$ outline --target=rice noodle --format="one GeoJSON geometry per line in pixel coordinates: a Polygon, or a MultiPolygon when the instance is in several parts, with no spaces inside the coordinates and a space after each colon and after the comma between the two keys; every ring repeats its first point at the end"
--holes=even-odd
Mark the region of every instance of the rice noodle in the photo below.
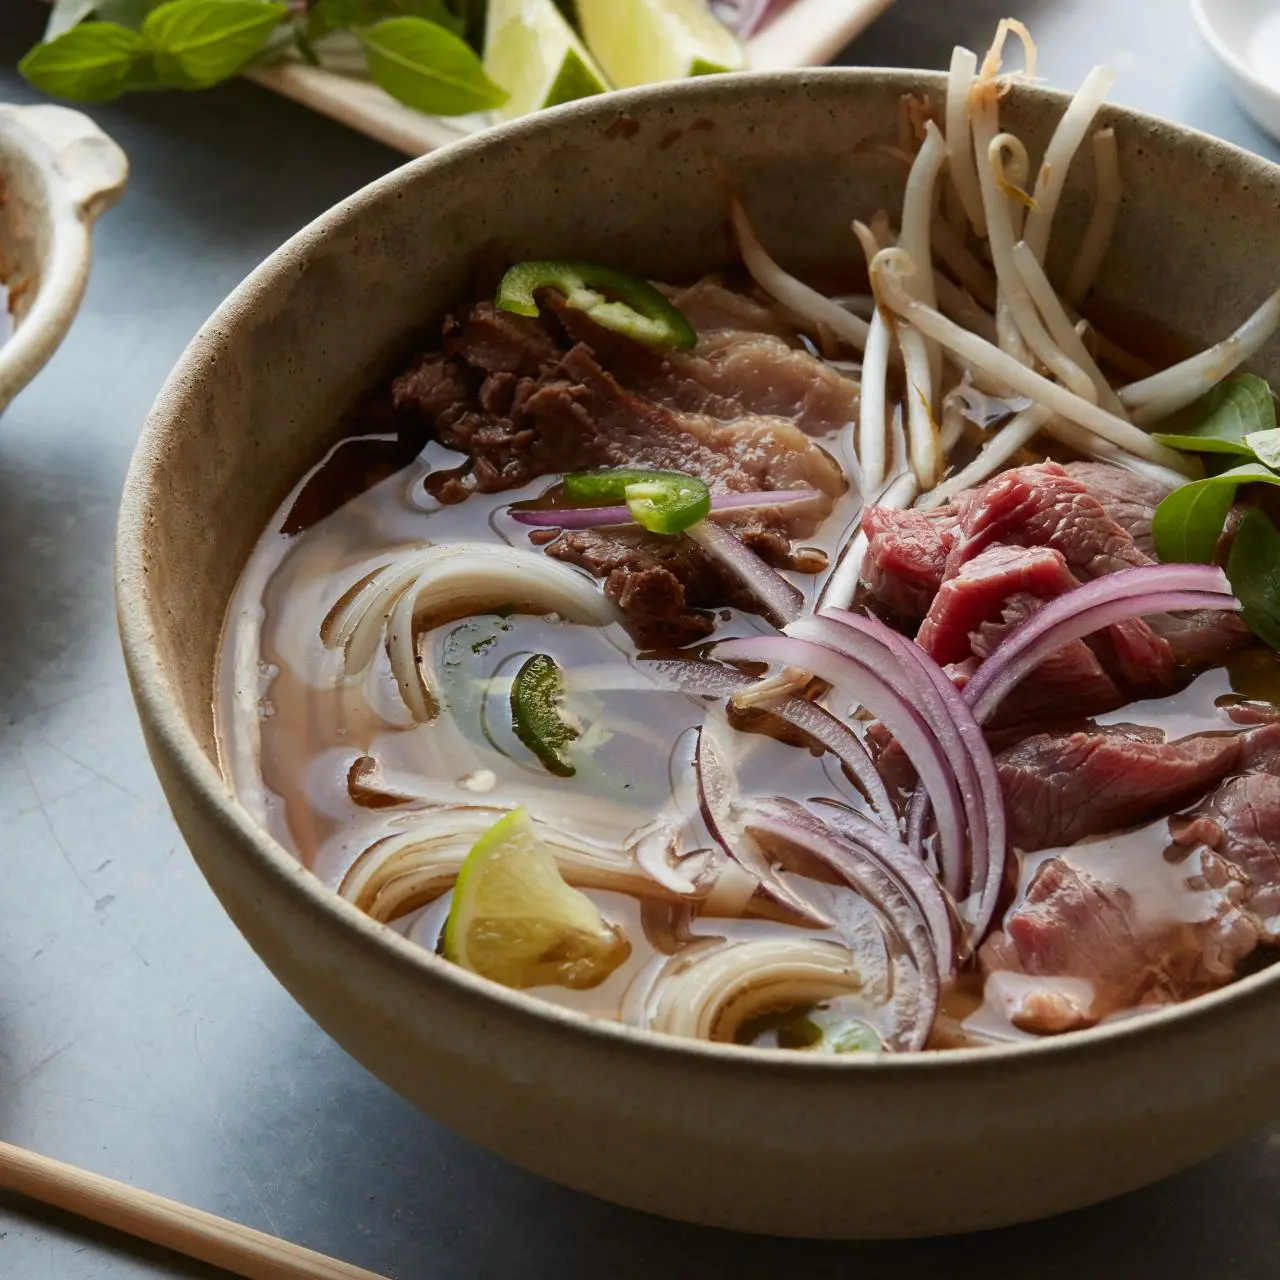
{"type": "Polygon", "coordinates": [[[1053,218],[1063,190],[1072,160],[1115,81],[1115,73],[1111,68],[1097,67],[1088,74],[1066,108],[1046,149],[1032,194],[1036,206],[1028,213],[1024,237],[1037,259],[1044,262],[1051,232],[1053,218]]]}
{"type": "Polygon", "coordinates": [[[878,254],[872,268],[873,281],[882,304],[940,342],[958,356],[1006,383],[1009,388],[1092,430],[1140,456],[1188,475],[1197,474],[1197,462],[1161,445],[1132,425],[1042,376],[910,296],[902,286],[900,276],[914,268],[901,249],[885,249],[878,254]]]}
{"type": "Polygon", "coordinates": [[[345,650],[345,674],[359,676],[370,666],[384,630],[390,663],[403,699],[416,720],[424,723],[435,715],[436,697],[416,659],[414,634],[424,620],[434,625],[469,615],[510,606],[522,612],[555,613],[575,621],[604,626],[619,620],[620,614],[589,577],[538,552],[484,543],[467,542],[407,549],[390,563],[368,577],[333,617],[322,636],[327,647],[345,650]]]}
{"type": "MultiPolygon", "coordinates": [[[[511,810],[495,806],[444,805],[421,811],[397,822],[396,830],[371,844],[354,862],[339,885],[339,893],[375,919],[386,923],[428,904],[453,887],[464,860],[478,839],[511,810]]],[[[567,881],[576,886],[672,900],[706,894],[715,878],[713,859],[691,857],[682,865],[683,877],[689,888],[679,892],[645,872],[632,856],[535,819],[538,834],[556,856],[557,865],[567,881]]]]}
{"type": "Polygon", "coordinates": [[[730,215],[742,260],[755,281],[769,294],[797,315],[812,323],[824,325],[845,343],[860,351],[864,349],[869,333],[868,323],[783,270],[760,244],[736,195],[730,194],[730,215]]]}
{"type": "Polygon", "coordinates": [[[1206,393],[1257,352],[1280,329],[1280,290],[1269,296],[1257,310],[1227,338],[1195,356],[1121,389],[1118,396],[1131,409],[1134,422],[1145,425],[1157,422],[1185,407],[1206,393]]]}
{"type": "Polygon", "coordinates": [[[1078,307],[1088,294],[1109,247],[1122,196],[1122,189],[1115,132],[1111,127],[1097,131],[1092,137],[1095,167],[1095,201],[1092,213],[1064,290],[1064,296],[1071,305],[1078,307]]]}
{"type": "Polygon", "coordinates": [[[983,208],[972,151],[968,103],[977,64],[976,54],[966,48],[957,45],[953,51],[948,82],[946,105],[946,134],[950,175],[954,189],[974,231],[980,238],[986,235],[985,213],[983,208]]]}
{"type": "Polygon", "coordinates": [[[704,939],[686,947],[673,957],[663,958],[636,978],[624,1001],[622,1020],[668,1034],[732,1042],[738,1027],[755,1016],[781,1008],[821,1002],[841,996],[866,995],[867,988],[887,990],[889,985],[883,976],[863,973],[852,950],[833,940],[801,938],[780,939],[704,939]]]}

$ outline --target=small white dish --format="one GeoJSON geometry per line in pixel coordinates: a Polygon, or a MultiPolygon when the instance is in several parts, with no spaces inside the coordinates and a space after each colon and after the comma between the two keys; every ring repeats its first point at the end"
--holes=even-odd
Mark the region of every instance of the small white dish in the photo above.
{"type": "Polygon", "coordinates": [[[1233,94],[1244,110],[1269,134],[1280,139],[1280,4],[1273,0],[1192,0],[1192,12],[1202,36],[1224,68],[1233,94]]]}
{"type": "Polygon", "coordinates": [[[91,231],[96,219],[117,201],[127,182],[128,162],[124,152],[85,115],[56,105],[0,106],[0,277],[8,287],[13,333],[0,344],[0,412],[50,359],[70,328],[87,285],[91,263],[91,231]]]}

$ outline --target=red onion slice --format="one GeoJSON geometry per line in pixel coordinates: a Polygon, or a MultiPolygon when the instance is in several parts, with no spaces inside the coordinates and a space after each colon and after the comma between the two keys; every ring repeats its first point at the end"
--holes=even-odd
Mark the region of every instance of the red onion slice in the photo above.
{"type": "Polygon", "coordinates": [[[910,847],[854,812],[833,806],[824,806],[821,819],[868,855],[879,860],[911,896],[928,926],[934,941],[939,973],[943,980],[950,980],[954,975],[957,958],[957,938],[952,905],[938,881],[910,847]]]}
{"type": "Polygon", "coordinates": [[[1170,564],[1121,570],[1085,584],[1050,602],[1010,633],[984,661],[962,692],[978,723],[985,723],[1006,695],[1037,666],[1066,644],[1112,624],[1150,614],[1202,609],[1241,609],[1222,570],[1213,566],[1170,564]]]}
{"type": "Polygon", "coordinates": [[[780,626],[793,621],[800,616],[804,605],[803,593],[747,547],[734,534],[705,518],[683,531],[745,585],[760,604],[769,620],[780,626]]]}
{"type": "Polygon", "coordinates": [[[833,927],[834,921],[812,903],[794,891],[776,874],[773,864],[755,840],[745,831],[734,812],[735,782],[725,762],[726,752],[714,739],[714,729],[711,722],[705,722],[698,732],[695,761],[700,807],[710,835],[730,858],[757,880],[763,890],[776,901],[804,918],[824,927],[833,927]]]}
{"type": "Polygon", "coordinates": [[[964,884],[966,840],[964,814],[954,772],[936,736],[909,696],[896,688],[870,664],[809,640],[783,636],[742,638],[723,642],[715,648],[717,658],[782,664],[806,670],[849,695],[882,721],[905,751],[933,803],[939,835],[940,856],[946,888],[958,899],[964,884]]]}
{"type": "MultiPolygon", "coordinates": [[[[578,529],[629,524],[634,522],[631,511],[624,505],[578,508],[552,508],[510,511],[512,519],[528,526],[578,529]]],[[[714,495],[711,500],[711,512],[716,513],[791,506],[816,500],[823,495],[812,489],[789,490],[768,490],[714,495]]]]}
{"type": "MultiPolygon", "coordinates": [[[[883,781],[861,740],[825,708],[799,697],[786,696],[766,699],[758,705],[813,738],[836,757],[864,792],[878,819],[890,830],[897,831],[897,816],[883,781]]],[[[656,662],[659,672],[687,692],[724,699],[732,698],[759,683],[741,671],[718,663],[673,659],[656,662]]]]}
{"type": "MultiPolygon", "coordinates": [[[[993,757],[980,724],[946,672],[918,645],[876,618],[832,609],[828,615],[846,627],[878,641],[901,662],[910,680],[913,672],[919,682],[922,709],[934,728],[956,772],[969,823],[971,862],[970,895],[979,895],[972,919],[972,942],[975,947],[982,939],[994,913],[1004,873],[1007,833],[1003,793],[993,757]]],[[[921,803],[912,805],[912,814],[925,815],[927,800],[923,790],[917,793],[921,803]]]]}
{"type": "Polygon", "coordinates": [[[925,1047],[937,1015],[940,998],[940,982],[935,941],[919,908],[893,875],[888,874],[876,860],[845,839],[800,804],[780,797],[751,801],[742,807],[742,821],[748,830],[793,845],[837,870],[853,887],[882,913],[906,950],[919,978],[915,1006],[888,1037],[889,1046],[915,1052],[925,1047]]]}

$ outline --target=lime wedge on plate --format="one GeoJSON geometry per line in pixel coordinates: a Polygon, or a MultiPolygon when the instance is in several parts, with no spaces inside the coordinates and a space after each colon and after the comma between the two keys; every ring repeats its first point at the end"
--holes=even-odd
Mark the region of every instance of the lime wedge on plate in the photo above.
{"type": "Polygon", "coordinates": [[[484,51],[484,68],[489,77],[509,93],[509,99],[494,112],[499,119],[512,119],[527,113],[605,91],[609,85],[591,56],[553,0],[489,0],[484,51]]]}
{"type": "Polygon", "coordinates": [[[626,959],[631,949],[620,933],[609,925],[589,897],[567,884],[561,876],[553,853],[538,837],[524,808],[518,808],[497,822],[470,851],[460,872],[444,933],[446,959],[511,988],[556,984],[581,990],[598,984],[626,959]]]}
{"type": "Polygon", "coordinates": [[[578,17],[586,42],[615,86],[624,87],[684,78],[695,75],[744,69],[747,64],[743,47],[730,31],[710,14],[703,0],[577,0],[578,17]]]}

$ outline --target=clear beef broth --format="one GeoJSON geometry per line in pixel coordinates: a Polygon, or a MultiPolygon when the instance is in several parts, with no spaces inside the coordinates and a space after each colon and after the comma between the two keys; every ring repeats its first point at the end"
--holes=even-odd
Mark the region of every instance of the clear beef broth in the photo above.
{"type": "MultiPolygon", "coordinates": [[[[353,800],[348,781],[353,764],[372,756],[388,784],[406,781],[423,803],[525,803],[531,812],[585,836],[618,843],[663,812],[682,821],[687,849],[708,845],[692,773],[693,732],[707,714],[701,700],[654,684],[642,673],[646,664],[677,652],[638,648],[623,626],[597,628],[519,614],[475,616],[435,627],[422,640],[443,675],[441,690],[452,710],[426,725],[414,725],[399,700],[384,652],[364,690],[340,684],[340,658],[323,646],[322,630],[335,605],[391,552],[408,544],[495,540],[517,547],[536,547],[536,534],[507,515],[511,504],[542,498],[555,484],[545,477],[523,488],[445,505],[430,494],[465,458],[431,443],[410,463],[307,524],[352,485],[382,474],[400,449],[392,438],[342,441],[299,485],[256,547],[232,605],[223,647],[219,724],[225,768],[241,796],[258,796],[261,815],[274,836],[335,889],[359,854],[388,831],[405,806],[372,809],[353,800]],[[566,706],[578,719],[609,731],[573,778],[552,778],[512,731],[501,678],[530,653],[550,653],[566,672],[566,706]],[[243,709],[257,702],[252,724],[243,709]]],[[[740,735],[738,764],[747,789],[859,806],[862,797],[835,762],[759,731],[740,735]]],[[[558,986],[535,989],[544,997],[605,1017],[617,1017],[622,994],[638,972],[662,953],[636,899],[623,894],[591,891],[607,920],[621,927],[632,947],[629,960],[599,986],[581,992],[558,986]]],[[[800,926],[777,921],[705,917],[688,922],[692,937],[755,937],[788,932],[800,926]]],[[[847,539],[860,504],[850,493],[804,544],[832,559],[847,539]]],[[[437,948],[449,902],[449,894],[394,925],[429,948],[437,948]]],[[[707,642],[769,630],[758,617],[725,609],[707,642]]],[[[812,604],[822,580],[818,575],[789,574],[812,604]]],[[[839,439],[823,442],[838,457],[839,439]]]]}
{"type": "MultiPolygon", "coordinates": [[[[709,702],[652,682],[645,667],[665,657],[691,655],[720,640],[773,631],[756,615],[721,608],[708,637],[683,651],[641,647],[624,626],[593,627],[503,610],[445,622],[419,637],[419,655],[440,675],[443,712],[426,724],[415,723],[400,697],[385,649],[362,684],[342,681],[342,658],[322,640],[337,605],[399,548],[478,541],[536,551],[548,537],[511,518],[511,505],[556,503],[557,477],[547,475],[519,488],[446,502],[472,462],[465,453],[388,435],[344,439],[299,485],[260,539],[233,600],[223,644],[219,727],[225,769],[241,797],[276,837],[327,884],[336,888],[362,852],[391,832],[403,814],[428,805],[526,805],[534,816],[616,848],[660,814],[678,822],[686,851],[714,844],[699,810],[693,759],[696,731],[710,713],[709,702]],[[572,778],[554,778],[514,733],[505,691],[522,660],[538,652],[552,656],[566,674],[565,704],[589,744],[572,778]],[[375,799],[352,789],[352,776],[369,760],[376,762],[375,799]]],[[[1199,899],[1185,888],[1196,867],[1170,853],[1169,825],[1163,818],[1063,847],[1014,854],[995,928],[1023,903],[1038,872],[1053,859],[1114,885],[1132,900],[1136,917],[1158,930],[1192,924],[1199,899]]],[[[602,983],[584,990],[537,986],[536,994],[602,1018],[624,1017],[627,993],[680,942],[840,936],[787,918],[731,918],[616,892],[587,890],[605,917],[626,936],[631,953],[602,983]]],[[[1280,703],[1280,667],[1273,652],[1254,647],[1200,673],[1172,696],[1142,700],[1094,717],[1097,725],[1137,724],[1161,729],[1169,740],[1234,729],[1225,709],[1242,699],[1280,703]]],[[[738,787],[744,795],[782,795],[811,804],[833,803],[865,809],[865,800],[834,759],[772,733],[778,722],[757,718],[752,732],[734,734],[738,787]]],[[[1029,1038],[1013,1013],[1031,987],[1078,996],[1080,980],[997,973],[986,985],[971,964],[945,989],[930,1047],[947,1048],[1029,1038]]],[[[876,1002],[851,996],[764,1011],[743,1021],[737,1038],[761,1046],[799,1049],[812,1029],[853,1018],[880,1027],[876,1002]]],[[[803,544],[809,566],[834,565],[855,529],[862,503],[851,488],[803,544]]],[[[393,927],[429,949],[438,949],[451,898],[449,892],[393,921],[393,927]]],[[[846,431],[818,439],[846,475],[856,474],[846,431]]],[[[827,573],[788,573],[813,607],[827,573]]],[[[1072,457],[1054,442],[1040,440],[1020,460],[1072,457]]],[[[1137,999],[1110,1016],[1126,1016],[1152,1002],[1137,999]]],[[[962,466],[973,440],[961,444],[953,461],[962,466]]]]}

